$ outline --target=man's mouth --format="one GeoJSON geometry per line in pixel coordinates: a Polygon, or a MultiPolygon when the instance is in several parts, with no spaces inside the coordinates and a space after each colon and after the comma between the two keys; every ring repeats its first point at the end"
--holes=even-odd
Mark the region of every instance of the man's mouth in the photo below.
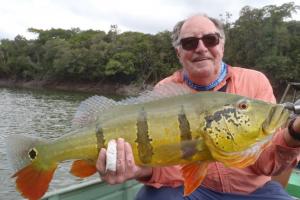
{"type": "Polygon", "coordinates": [[[199,58],[195,58],[191,61],[196,62],[197,62],[205,60],[210,60],[210,58],[206,57],[201,57],[199,58]]]}

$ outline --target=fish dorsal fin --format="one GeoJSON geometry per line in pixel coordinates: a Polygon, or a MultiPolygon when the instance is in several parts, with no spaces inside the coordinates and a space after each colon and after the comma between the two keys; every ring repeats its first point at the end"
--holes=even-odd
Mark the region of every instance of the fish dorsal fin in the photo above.
{"type": "Polygon", "coordinates": [[[194,191],[200,186],[206,175],[209,162],[205,161],[204,162],[200,162],[188,164],[183,166],[181,170],[184,180],[184,196],[190,195],[193,191],[194,191]]]}
{"type": "Polygon", "coordinates": [[[155,100],[157,100],[174,96],[178,96],[192,93],[191,89],[189,88],[185,85],[177,83],[171,82],[170,83],[160,84],[156,85],[153,90],[148,90],[141,93],[140,92],[140,96],[127,98],[121,101],[121,104],[134,104],[147,102],[155,100]]]}
{"type": "Polygon", "coordinates": [[[139,96],[127,98],[123,100],[117,102],[112,99],[102,96],[93,96],[83,101],[78,108],[76,112],[75,116],[72,121],[72,128],[79,128],[97,121],[103,112],[117,105],[125,105],[143,103],[160,99],[187,94],[191,94],[191,90],[186,86],[182,84],[174,83],[167,83],[165,84],[157,85],[153,90],[149,90],[142,92],[139,96]]]}
{"type": "Polygon", "coordinates": [[[81,103],[78,108],[72,121],[72,128],[80,128],[84,126],[85,125],[90,124],[97,121],[98,118],[104,110],[108,109],[114,106],[120,104],[112,99],[102,96],[96,96],[98,95],[90,97],[82,102],[81,103]]]}

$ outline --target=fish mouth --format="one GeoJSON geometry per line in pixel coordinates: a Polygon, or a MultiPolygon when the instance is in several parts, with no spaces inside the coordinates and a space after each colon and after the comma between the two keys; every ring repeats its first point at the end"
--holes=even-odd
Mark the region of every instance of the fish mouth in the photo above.
{"type": "Polygon", "coordinates": [[[268,116],[262,125],[262,129],[264,134],[267,135],[273,134],[276,130],[277,129],[286,123],[289,117],[289,113],[287,109],[283,108],[285,107],[281,105],[274,105],[270,110],[268,116]]]}

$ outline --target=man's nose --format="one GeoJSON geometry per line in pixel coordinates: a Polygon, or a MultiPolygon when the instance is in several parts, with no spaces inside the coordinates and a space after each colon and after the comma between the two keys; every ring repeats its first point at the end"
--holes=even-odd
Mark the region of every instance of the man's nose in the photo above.
{"type": "Polygon", "coordinates": [[[201,39],[199,39],[197,47],[195,51],[199,52],[203,51],[207,51],[208,49],[207,48],[201,39]]]}

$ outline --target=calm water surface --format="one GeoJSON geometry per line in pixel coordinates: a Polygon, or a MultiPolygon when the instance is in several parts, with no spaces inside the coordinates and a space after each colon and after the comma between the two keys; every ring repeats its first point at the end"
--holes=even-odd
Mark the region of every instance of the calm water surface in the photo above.
{"type": "MultiPolygon", "coordinates": [[[[81,101],[92,95],[93,94],[77,93],[71,93],[52,91],[42,91],[2,88],[0,88],[0,199],[10,200],[23,199],[16,190],[14,184],[14,180],[9,177],[14,173],[7,160],[6,156],[5,137],[11,134],[27,134],[50,139],[59,137],[71,130],[71,120],[77,108],[81,101]]],[[[49,191],[62,188],[73,184],[82,182],[83,180],[77,178],[68,173],[70,166],[70,162],[66,162],[59,166],[50,185],[49,191]]],[[[95,175],[87,179],[99,178],[95,175]]]]}

